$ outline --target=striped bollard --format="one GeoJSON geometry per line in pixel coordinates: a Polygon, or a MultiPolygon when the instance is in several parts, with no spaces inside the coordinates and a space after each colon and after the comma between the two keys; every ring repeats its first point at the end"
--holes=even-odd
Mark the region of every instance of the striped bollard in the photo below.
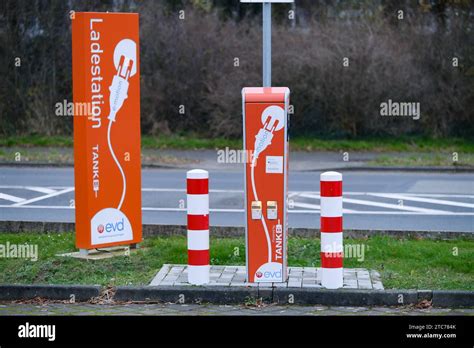
{"type": "Polygon", "coordinates": [[[329,289],[335,289],[343,287],[343,245],[342,190],[342,174],[335,172],[326,172],[321,174],[320,178],[321,214],[321,252],[322,278],[322,286],[329,289]]]}
{"type": "Polygon", "coordinates": [[[187,171],[187,235],[188,257],[188,283],[198,285],[209,283],[210,266],[209,241],[209,176],[207,171],[198,169],[187,171]]]}

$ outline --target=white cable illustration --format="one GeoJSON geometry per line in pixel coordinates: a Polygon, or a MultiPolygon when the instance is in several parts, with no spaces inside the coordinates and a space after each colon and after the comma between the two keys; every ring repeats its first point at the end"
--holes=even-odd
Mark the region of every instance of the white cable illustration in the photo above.
{"type": "MultiPolygon", "coordinates": [[[[267,243],[268,258],[268,262],[271,262],[271,251],[272,251],[270,238],[268,230],[264,216],[264,214],[262,214],[261,221],[265,232],[267,243]]],[[[254,177],[254,170],[256,163],[256,157],[254,157],[252,161],[251,172],[251,180],[254,197],[255,200],[258,201],[258,196],[256,191],[256,187],[254,177]]]]}
{"type": "Polygon", "coordinates": [[[111,130],[113,122],[109,121],[107,136],[108,146],[111,154],[116,164],[120,171],[122,176],[123,186],[121,198],[118,206],[117,209],[121,209],[125,197],[126,189],[126,177],[122,167],[121,166],[113,150],[113,148],[111,144],[110,135],[111,130]]]}
{"type": "MultiPolygon", "coordinates": [[[[262,121],[263,127],[260,129],[255,138],[254,152],[252,157],[251,170],[251,183],[255,201],[259,201],[257,193],[254,175],[254,172],[259,155],[270,145],[273,138],[273,132],[282,129],[284,125],[284,110],[278,106],[270,106],[265,109],[262,114],[262,121]]],[[[272,254],[271,241],[267,225],[263,214],[262,213],[261,221],[264,229],[267,242],[268,258],[268,263],[272,263],[272,254]]]]}
{"type": "Polygon", "coordinates": [[[107,141],[109,150],[121,174],[123,183],[121,198],[117,208],[119,211],[123,204],[125,198],[127,185],[126,180],[126,176],[122,167],[114,152],[111,141],[111,130],[113,122],[115,122],[117,114],[127,97],[129,85],[128,79],[136,73],[136,66],[134,63],[136,60],[136,46],[135,42],[129,39],[124,39],[117,44],[114,51],[114,64],[117,69],[117,73],[113,78],[112,84],[109,88],[110,92],[110,98],[109,102],[110,106],[110,112],[108,117],[109,121],[107,133],[107,141]]]}

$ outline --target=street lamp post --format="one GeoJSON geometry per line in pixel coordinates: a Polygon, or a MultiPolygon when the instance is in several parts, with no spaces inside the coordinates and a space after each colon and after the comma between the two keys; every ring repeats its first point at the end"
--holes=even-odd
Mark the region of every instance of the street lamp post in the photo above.
{"type": "Polygon", "coordinates": [[[262,3],[262,17],[263,21],[262,25],[263,33],[262,43],[263,71],[263,87],[271,87],[272,63],[271,59],[272,49],[271,35],[272,27],[272,20],[271,16],[272,10],[272,3],[294,3],[294,0],[241,0],[241,3],[262,3]]]}
{"type": "Polygon", "coordinates": [[[285,87],[272,87],[271,74],[271,15],[272,3],[292,3],[294,0],[241,0],[242,3],[262,3],[262,25],[263,35],[262,39],[263,87],[246,87],[242,89],[243,107],[243,135],[244,153],[251,154],[251,160],[246,162],[244,166],[246,230],[246,248],[247,282],[252,283],[279,283],[286,282],[288,278],[287,255],[287,247],[288,225],[287,221],[288,197],[287,187],[288,177],[288,129],[290,90],[285,87]]]}

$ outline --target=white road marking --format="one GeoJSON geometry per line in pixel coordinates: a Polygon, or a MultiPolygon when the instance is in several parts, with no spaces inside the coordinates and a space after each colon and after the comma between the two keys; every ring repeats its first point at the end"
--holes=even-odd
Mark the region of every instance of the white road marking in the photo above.
{"type": "Polygon", "coordinates": [[[64,187],[53,187],[47,186],[49,187],[41,186],[34,186],[16,185],[0,185],[0,189],[20,189],[31,190],[40,192],[44,193],[48,193],[46,192],[51,193],[56,189],[60,189],[70,188],[70,186],[64,187]]]}
{"type": "MultiPolygon", "coordinates": [[[[474,216],[474,213],[456,212],[452,212],[430,213],[412,212],[406,211],[356,211],[352,210],[347,212],[344,211],[344,214],[351,215],[418,215],[441,216],[474,216]]],[[[289,210],[289,213],[302,214],[319,214],[320,212],[316,210],[289,210]]]]}
{"type": "Polygon", "coordinates": [[[25,187],[25,189],[34,191],[47,194],[55,193],[57,191],[46,187],[28,186],[29,187],[25,187]]]}
{"type": "MultiPolygon", "coordinates": [[[[316,199],[320,200],[321,196],[320,198],[320,192],[316,193],[303,192],[298,196],[306,198],[316,199]]],[[[343,193],[343,195],[345,194],[347,193],[343,193]]]]}
{"type": "MultiPolygon", "coordinates": [[[[451,194],[396,193],[345,192],[344,193],[344,202],[352,204],[357,204],[397,210],[398,211],[360,211],[348,209],[344,209],[344,214],[383,215],[436,215],[445,216],[449,215],[464,216],[472,216],[474,213],[464,212],[457,212],[391,204],[366,200],[347,198],[347,196],[364,196],[368,198],[371,196],[377,197],[398,199],[417,202],[468,208],[474,208],[474,204],[443,199],[431,199],[434,198],[464,198],[469,199],[474,197],[473,195],[451,194]]],[[[10,195],[4,193],[0,193],[0,198],[14,202],[12,205],[0,205],[3,208],[32,208],[55,209],[74,209],[74,207],[64,206],[28,206],[29,204],[74,191],[74,187],[68,186],[50,186],[46,187],[34,186],[0,185],[0,188],[31,190],[47,194],[45,195],[30,199],[26,199],[10,195]]],[[[302,208],[307,209],[289,209],[290,213],[300,214],[311,213],[319,214],[320,205],[301,202],[293,202],[293,207],[302,208]]],[[[301,197],[313,199],[320,199],[319,191],[290,191],[288,197],[301,197]]],[[[145,192],[180,192],[185,193],[187,189],[167,188],[141,188],[145,192]]],[[[142,207],[146,211],[186,211],[186,209],[174,208],[166,208],[142,207]]],[[[243,193],[243,190],[210,189],[210,193],[243,193]]],[[[212,212],[237,213],[245,212],[243,209],[211,209],[212,212]]]]}
{"type": "Polygon", "coordinates": [[[321,209],[320,205],[306,203],[298,202],[293,202],[289,205],[302,208],[306,208],[315,210],[319,210],[321,209]]]}
{"type": "Polygon", "coordinates": [[[474,195],[458,194],[434,194],[416,193],[386,193],[389,194],[398,194],[412,196],[432,197],[447,198],[474,198],[474,195]]]}
{"type": "Polygon", "coordinates": [[[43,196],[38,197],[27,200],[25,200],[21,202],[13,204],[12,206],[17,206],[15,207],[22,206],[32,203],[46,199],[64,194],[70,192],[74,190],[73,186],[72,188],[68,188],[60,191],[56,191],[53,193],[48,194],[43,196]]]}
{"type": "MultiPolygon", "coordinates": [[[[307,212],[311,210],[315,211],[319,213],[321,208],[320,209],[320,205],[311,204],[299,202],[294,202],[293,201],[292,206],[302,208],[306,208],[309,210],[295,210],[291,208],[290,207],[288,211],[292,213],[298,211],[307,212]]],[[[343,214],[350,213],[356,212],[355,211],[348,209],[343,209],[343,214]]]]}
{"type": "Polygon", "coordinates": [[[434,212],[422,212],[400,211],[353,211],[352,213],[348,213],[348,214],[355,215],[417,215],[440,216],[474,216],[474,213],[464,212],[459,212],[441,211],[440,213],[434,212]]]}
{"type": "MultiPolygon", "coordinates": [[[[408,192],[396,193],[383,192],[379,194],[396,195],[402,195],[418,197],[449,198],[474,198],[474,195],[468,194],[448,194],[406,193],[408,192]]],[[[3,185],[2,185],[0,185],[0,189],[23,189],[34,190],[45,193],[54,193],[48,191],[62,190],[72,188],[73,190],[74,186],[48,186],[44,187],[36,186],[3,185]]],[[[186,192],[186,189],[168,188],[142,188],[142,191],[147,192],[186,192]]],[[[309,194],[319,199],[320,191],[289,191],[289,196],[297,196],[301,194],[305,195],[309,194]]],[[[210,189],[210,192],[221,193],[243,193],[243,190],[212,189],[210,189]]],[[[347,191],[349,192],[343,192],[343,196],[350,195],[371,195],[374,193],[368,192],[347,191]]]]}
{"type": "MultiPolygon", "coordinates": [[[[447,211],[440,210],[428,209],[416,207],[405,206],[394,204],[390,204],[386,203],[369,201],[349,198],[343,196],[343,202],[352,204],[356,204],[370,206],[376,206],[374,207],[393,209],[405,211],[410,211],[415,212],[437,214],[444,213],[447,211]]],[[[320,195],[306,194],[301,194],[300,196],[307,198],[320,199],[320,195]]]]}
{"type": "MultiPolygon", "coordinates": [[[[466,194],[436,194],[414,193],[391,193],[387,192],[382,194],[400,195],[428,197],[437,198],[435,197],[444,198],[474,198],[474,195],[466,194]]],[[[363,192],[350,191],[346,192],[343,192],[343,196],[352,195],[361,196],[370,195],[370,192],[363,192]]],[[[320,198],[320,191],[299,191],[298,193],[301,195],[305,195],[309,194],[315,197],[311,198],[320,198]]],[[[290,190],[290,195],[292,192],[290,190]]]]}
{"type": "MultiPolygon", "coordinates": [[[[164,188],[142,188],[143,193],[144,192],[185,192],[188,190],[184,189],[164,188]]],[[[241,190],[233,190],[213,189],[209,189],[209,192],[220,193],[242,193],[245,191],[241,190]]]]}
{"type": "Polygon", "coordinates": [[[243,209],[237,209],[239,208],[229,209],[222,208],[220,209],[216,208],[214,209],[210,208],[210,212],[232,212],[239,213],[243,213],[246,211],[243,209]]]}
{"type": "MultiPolygon", "coordinates": [[[[160,211],[167,212],[165,211],[180,212],[185,212],[188,210],[185,208],[164,208],[146,207],[142,207],[143,212],[144,211],[160,211]]],[[[212,212],[223,212],[236,213],[240,213],[244,212],[244,209],[217,209],[219,208],[214,209],[210,208],[209,211],[212,212]]]]}
{"type": "Polygon", "coordinates": [[[60,190],[73,187],[74,186],[48,186],[46,187],[52,189],[56,190],[60,190]]]}
{"type": "Polygon", "coordinates": [[[75,207],[67,206],[44,205],[29,205],[25,206],[23,205],[19,206],[15,205],[0,205],[0,208],[6,208],[25,209],[75,209],[75,207]]]}
{"type": "Polygon", "coordinates": [[[474,204],[465,203],[461,202],[456,202],[429,198],[417,197],[405,195],[395,194],[385,194],[373,193],[369,193],[370,196],[382,197],[383,198],[388,198],[411,201],[428,203],[442,205],[457,206],[459,207],[474,208],[474,204]]]}
{"type": "Polygon", "coordinates": [[[407,206],[403,205],[383,203],[379,202],[375,202],[362,200],[345,198],[343,196],[343,202],[347,203],[378,207],[382,208],[395,209],[397,210],[408,211],[426,213],[430,213],[435,214],[444,213],[447,211],[439,210],[429,209],[414,207],[407,206]]]}
{"type": "Polygon", "coordinates": [[[26,200],[23,198],[18,197],[3,193],[0,193],[0,199],[11,201],[17,203],[24,201],[26,200]]]}
{"type": "MultiPolygon", "coordinates": [[[[444,198],[463,198],[470,199],[474,198],[474,195],[450,194],[435,194],[413,193],[381,193],[379,194],[396,195],[404,195],[412,197],[421,197],[444,198]]],[[[298,194],[303,197],[309,195],[315,199],[320,199],[320,191],[302,191],[298,194]]],[[[368,192],[343,192],[343,196],[364,196],[371,195],[374,193],[368,192]]]]}

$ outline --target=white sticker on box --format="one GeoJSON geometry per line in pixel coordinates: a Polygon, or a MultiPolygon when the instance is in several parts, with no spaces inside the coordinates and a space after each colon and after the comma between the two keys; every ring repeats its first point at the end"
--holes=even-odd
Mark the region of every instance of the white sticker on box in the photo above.
{"type": "Polygon", "coordinates": [[[283,172],[283,156],[266,156],[266,173],[273,173],[282,174],[283,172]]]}
{"type": "Polygon", "coordinates": [[[272,220],[276,220],[278,216],[278,214],[277,209],[268,208],[267,211],[267,219],[272,220]]]}
{"type": "Polygon", "coordinates": [[[262,213],[261,209],[252,209],[251,211],[251,215],[253,220],[260,220],[262,217],[262,213]]]}

